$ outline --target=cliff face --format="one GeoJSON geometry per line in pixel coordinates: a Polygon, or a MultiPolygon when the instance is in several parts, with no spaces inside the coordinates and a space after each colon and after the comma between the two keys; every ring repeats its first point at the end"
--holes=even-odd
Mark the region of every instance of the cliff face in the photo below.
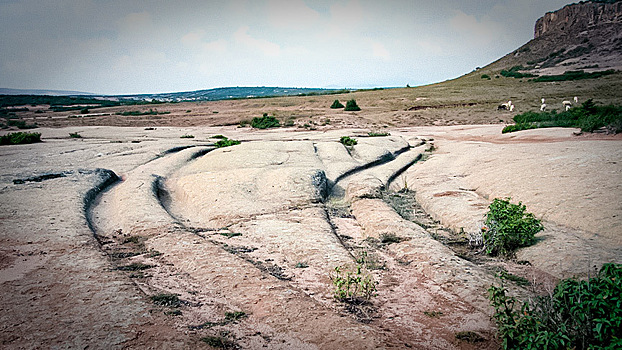
{"type": "Polygon", "coordinates": [[[584,31],[595,25],[614,22],[622,22],[622,1],[610,4],[587,2],[568,5],[557,11],[547,13],[535,22],[534,38],[538,38],[546,34],[553,33],[561,33],[570,31],[577,33],[584,31]]]}

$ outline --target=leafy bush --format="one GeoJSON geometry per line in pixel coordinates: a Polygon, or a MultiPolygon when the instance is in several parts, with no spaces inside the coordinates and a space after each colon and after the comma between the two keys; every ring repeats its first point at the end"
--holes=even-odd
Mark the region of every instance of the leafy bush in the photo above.
{"type": "Polygon", "coordinates": [[[503,349],[618,349],[622,347],[622,264],[604,264],[596,277],[583,281],[575,279],[565,279],[559,282],[552,295],[536,298],[530,302],[523,302],[519,309],[516,298],[507,296],[507,288],[491,286],[488,291],[491,304],[495,310],[494,317],[499,327],[499,332],[503,342],[503,349]]]}
{"type": "Polygon", "coordinates": [[[251,122],[251,126],[254,128],[261,129],[265,129],[270,128],[279,127],[280,125],[279,121],[273,116],[269,116],[265,113],[263,117],[257,117],[253,118],[251,122]]]}
{"type": "Polygon", "coordinates": [[[510,199],[503,199],[495,198],[489,207],[489,211],[486,215],[485,225],[482,229],[482,234],[486,252],[488,254],[494,256],[500,255],[505,256],[511,256],[517,248],[532,245],[535,241],[535,234],[543,229],[541,222],[531,213],[525,213],[526,206],[521,203],[517,204],[510,203],[510,199]]]}
{"type": "Polygon", "coordinates": [[[342,266],[338,266],[334,268],[335,274],[330,276],[332,282],[335,287],[334,296],[339,301],[355,304],[359,304],[368,301],[375,295],[377,283],[371,274],[363,270],[362,265],[357,265],[354,269],[354,271],[350,268],[342,266]]]}
{"type": "Polygon", "coordinates": [[[345,111],[360,111],[361,109],[357,104],[355,100],[353,99],[346,101],[345,111]]]}
{"type": "Polygon", "coordinates": [[[215,145],[218,148],[228,147],[230,146],[237,145],[241,143],[241,141],[229,139],[225,137],[223,137],[223,138],[216,142],[215,145]]]}
{"type": "Polygon", "coordinates": [[[482,74],[481,77],[481,79],[485,79],[489,80],[491,79],[489,75],[487,74],[482,74]]]}
{"type": "Polygon", "coordinates": [[[353,146],[357,144],[358,143],[357,140],[348,136],[342,136],[340,139],[340,143],[341,143],[345,146],[353,146]]]}
{"type": "Polygon", "coordinates": [[[40,136],[42,134],[38,133],[14,132],[16,133],[9,133],[0,137],[0,145],[21,144],[26,144],[38,142],[41,142],[40,136]]]}
{"type": "Polygon", "coordinates": [[[331,109],[335,109],[344,108],[344,105],[339,102],[339,100],[334,100],[333,104],[330,107],[331,109]]]}
{"type": "Polygon", "coordinates": [[[547,112],[527,112],[517,115],[513,118],[517,125],[506,126],[502,132],[504,133],[528,129],[551,127],[573,127],[580,128],[585,132],[591,132],[602,127],[606,127],[611,132],[616,133],[622,131],[622,107],[610,105],[604,106],[596,106],[592,99],[588,99],[579,107],[575,107],[559,113],[555,111],[547,112]]]}
{"type": "Polygon", "coordinates": [[[69,133],[69,136],[72,138],[82,138],[82,136],[77,132],[73,133],[69,133]]]}

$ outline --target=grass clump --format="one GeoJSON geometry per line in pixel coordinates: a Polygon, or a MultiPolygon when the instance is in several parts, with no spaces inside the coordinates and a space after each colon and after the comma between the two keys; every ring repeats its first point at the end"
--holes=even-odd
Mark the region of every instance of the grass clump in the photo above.
{"type": "Polygon", "coordinates": [[[556,111],[546,112],[527,112],[517,115],[513,118],[516,124],[507,126],[501,131],[504,133],[537,128],[556,127],[570,127],[579,128],[584,132],[590,132],[605,127],[609,132],[614,133],[622,132],[622,107],[613,105],[601,106],[597,106],[591,98],[582,103],[581,107],[575,107],[565,111],[557,113],[556,111]]]}
{"type": "Polygon", "coordinates": [[[163,306],[175,308],[182,306],[182,302],[177,294],[161,293],[163,294],[160,294],[154,295],[150,297],[153,303],[160,306],[163,306]]]}
{"type": "Polygon", "coordinates": [[[72,138],[82,138],[82,136],[77,132],[73,133],[69,133],[69,136],[72,138]]]}
{"type": "Polygon", "coordinates": [[[140,263],[130,263],[132,264],[117,267],[116,270],[123,271],[140,271],[155,267],[152,265],[140,263]]]}
{"type": "Polygon", "coordinates": [[[41,142],[41,134],[39,133],[16,132],[14,133],[9,133],[0,137],[0,145],[24,144],[28,144],[32,143],[41,142]]]}
{"type": "Polygon", "coordinates": [[[362,265],[357,265],[354,269],[343,266],[337,266],[334,270],[334,274],[330,276],[330,278],[335,288],[334,292],[334,296],[338,301],[354,304],[368,303],[375,294],[377,283],[371,274],[363,269],[362,265]]]}
{"type": "Polygon", "coordinates": [[[218,148],[228,147],[230,146],[237,145],[241,144],[241,141],[225,138],[224,136],[214,144],[218,148]]]}
{"type": "Polygon", "coordinates": [[[393,233],[383,233],[382,235],[381,233],[380,239],[381,243],[385,244],[398,243],[402,242],[403,238],[399,237],[393,233]]]}
{"type": "Polygon", "coordinates": [[[551,295],[540,296],[521,303],[515,298],[507,295],[507,289],[503,286],[491,286],[488,290],[489,298],[495,311],[494,317],[498,325],[503,349],[618,349],[622,347],[622,264],[604,264],[596,277],[587,280],[565,279],[559,282],[551,295]]]}
{"type": "Polygon", "coordinates": [[[280,127],[280,122],[273,116],[268,116],[266,112],[262,117],[256,117],[252,119],[251,123],[251,127],[259,129],[264,129],[271,128],[280,127]]]}
{"type": "Polygon", "coordinates": [[[390,133],[388,132],[370,132],[369,131],[368,136],[373,137],[381,137],[390,136],[390,133]]]}
{"type": "Polygon", "coordinates": [[[228,138],[223,135],[217,134],[219,135],[215,135],[210,138],[221,139],[226,139],[228,138]]]}
{"type": "Polygon", "coordinates": [[[337,109],[344,108],[344,105],[338,100],[334,100],[334,101],[330,107],[332,109],[337,109]]]}
{"type": "Polygon", "coordinates": [[[481,77],[481,79],[484,79],[491,80],[491,77],[487,74],[482,74],[481,77]]]}
{"type": "Polygon", "coordinates": [[[535,241],[535,234],[543,229],[541,222],[531,213],[526,212],[526,206],[521,203],[517,204],[510,203],[510,198],[506,199],[495,198],[489,207],[489,211],[486,215],[485,225],[482,229],[482,235],[486,253],[492,256],[512,256],[517,248],[532,245],[535,241]]]}
{"type": "Polygon", "coordinates": [[[342,136],[340,139],[340,143],[341,143],[345,146],[346,146],[350,147],[355,145],[359,142],[357,140],[348,136],[342,136]]]}
{"type": "Polygon", "coordinates": [[[298,262],[295,266],[295,268],[307,268],[310,266],[305,262],[298,262]]]}
{"type": "Polygon", "coordinates": [[[225,323],[236,323],[240,320],[249,316],[248,315],[247,313],[242,311],[233,311],[231,312],[225,312],[225,323]]]}
{"type": "Polygon", "coordinates": [[[214,348],[221,349],[227,349],[234,348],[234,343],[229,340],[225,338],[216,336],[209,336],[201,338],[201,341],[214,348]]]}
{"type": "Polygon", "coordinates": [[[344,109],[346,111],[360,111],[361,109],[357,104],[355,100],[353,99],[346,101],[346,105],[344,109]]]}
{"type": "Polygon", "coordinates": [[[181,136],[179,137],[181,138],[185,138],[183,139],[189,138],[187,139],[194,138],[194,136],[189,134],[185,134],[181,136]]]}

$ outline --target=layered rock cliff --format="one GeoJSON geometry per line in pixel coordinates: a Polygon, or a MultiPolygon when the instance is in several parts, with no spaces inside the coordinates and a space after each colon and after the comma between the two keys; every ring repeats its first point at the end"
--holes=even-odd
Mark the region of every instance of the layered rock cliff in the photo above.
{"type": "Polygon", "coordinates": [[[592,1],[568,5],[557,11],[547,13],[536,22],[534,32],[534,39],[550,33],[556,33],[560,34],[569,31],[578,33],[600,24],[615,22],[622,22],[622,0],[614,3],[591,2],[592,1]]]}

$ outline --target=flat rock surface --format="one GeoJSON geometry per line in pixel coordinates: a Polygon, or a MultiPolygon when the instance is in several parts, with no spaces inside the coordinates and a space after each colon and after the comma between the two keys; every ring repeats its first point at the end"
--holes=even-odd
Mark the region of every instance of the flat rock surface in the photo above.
{"type": "MultiPolygon", "coordinates": [[[[293,132],[286,130],[255,131],[230,127],[208,128],[156,128],[75,127],[60,129],[40,129],[44,143],[0,147],[0,304],[2,308],[0,341],[3,348],[209,348],[216,340],[239,348],[310,349],[378,348],[463,349],[498,348],[485,291],[495,278],[490,268],[462,259],[433,237],[435,233],[399,215],[382,199],[387,188],[414,190],[418,203],[443,225],[457,231],[476,231],[490,201],[496,197],[511,197],[545,220],[539,243],[518,252],[518,258],[531,261],[533,277],[550,273],[556,277],[586,274],[594,265],[621,259],[622,211],[620,204],[622,169],[622,139],[608,136],[573,136],[570,129],[533,130],[507,135],[500,134],[500,126],[416,127],[391,131],[390,137],[361,137],[368,132],[361,129],[293,132]],[[333,298],[335,267],[354,268],[357,264],[379,284],[370,304],[350,305],[333,298]],[[213,147],[217,133],[243,141],[241,145],[219,149],[213,147]],[[473,344],[455,338],[463,330],[477,333],[483,341],[473,344]],[[354,136],[360,143],[349,149],[337,142],[343,135],[354,136]],[[82,139],[68,138],[70,132],[80,132],[82,139]]],[[[526,292],[515,286],[514,293],[526,292]]]]}

